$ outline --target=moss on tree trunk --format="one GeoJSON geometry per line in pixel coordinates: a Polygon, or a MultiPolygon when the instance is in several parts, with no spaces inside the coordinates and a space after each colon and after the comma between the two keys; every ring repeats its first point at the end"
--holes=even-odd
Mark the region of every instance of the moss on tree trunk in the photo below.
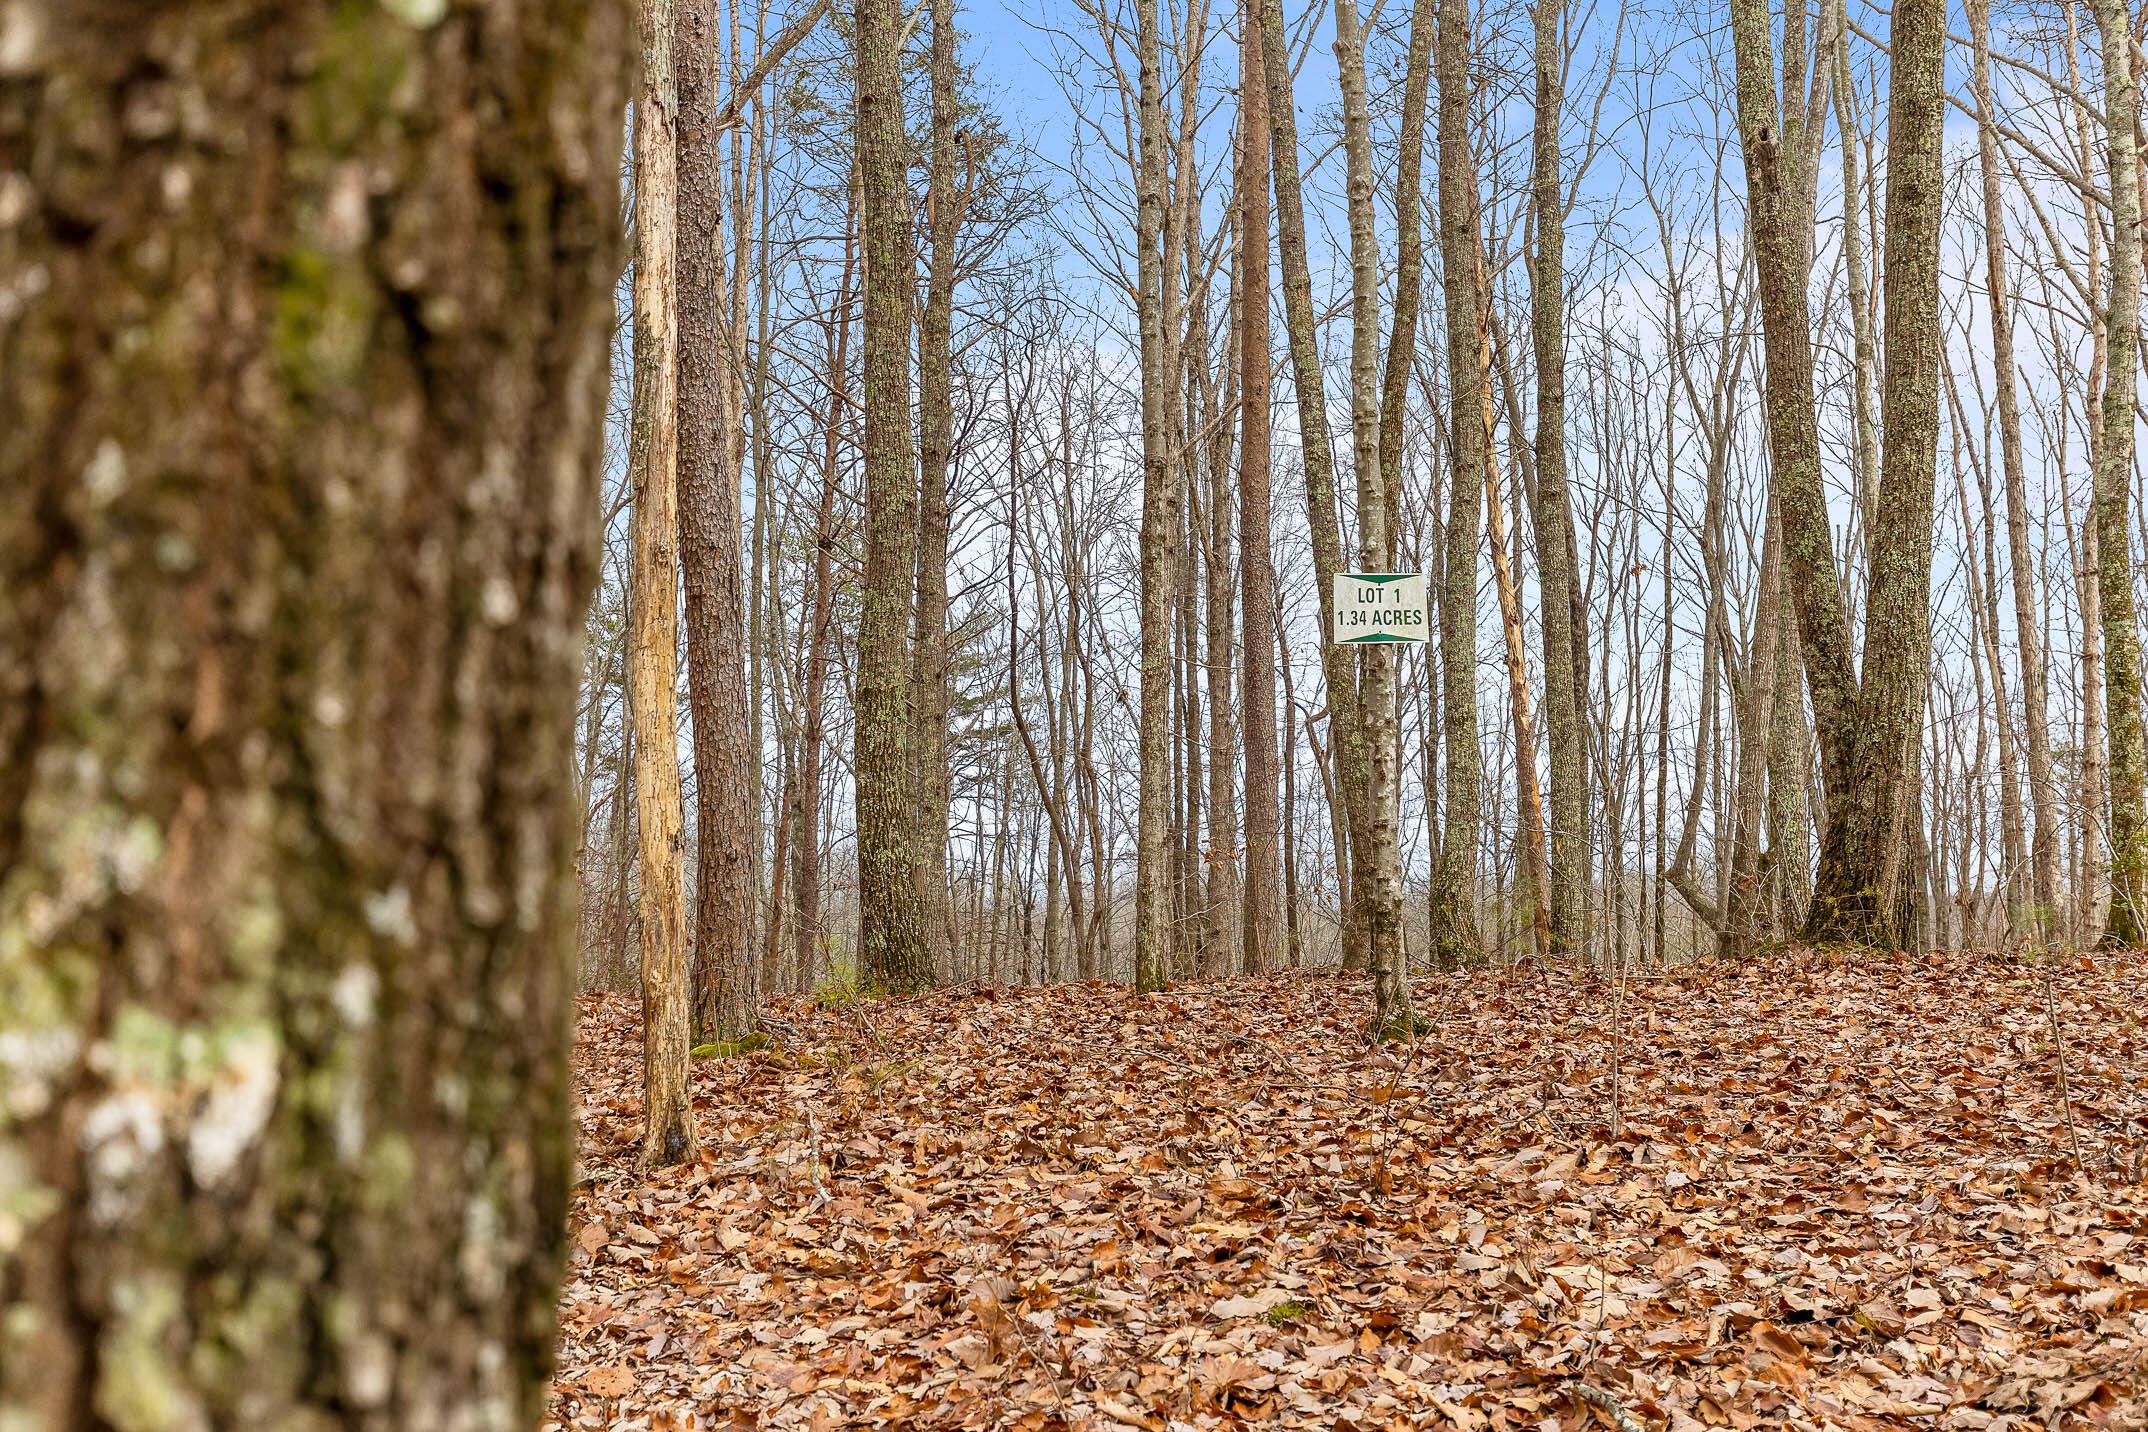
{"type": "Polygon", "coordinates": [[[618,162],[632,38],[624,5],[561,0],[180,6],[34,1],[10,7],[0,91],[0,172],[27,202],[0,216],[0,289],[27,300],[0,315],[0,808],[0,1426],[51,1429],[528,1427],[539,1417],[549,1366],[572,1146],[566,1099],[575,803],[572,733],[583,608],[596,572],[596,488],[619,241],[618,162]]]}

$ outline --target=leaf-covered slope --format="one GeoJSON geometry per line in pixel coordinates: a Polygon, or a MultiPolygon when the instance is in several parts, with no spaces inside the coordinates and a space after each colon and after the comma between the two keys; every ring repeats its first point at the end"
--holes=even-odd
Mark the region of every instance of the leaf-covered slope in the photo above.
{"type": "Polygon", "coordinates": [[[1589,1419],[1651,1428],[2143,1426],[2137,1394],[2148,1381],[2148,1103],[2139,1012],[2147,960],[2125,956],[2040,969],[1984,956],[1852,962],[1806,955],[1634,979],[1622,990],[1569,975],[1471,973],[1416,981],[1417,1007],[1440,1031],[1414,1045],[1365,1051],[1369,985],[1323,973],[1194,986],[1151,997],[1102,986],[953,991],[837,1012],[786,1008],[783,1049],[695,1066],[703,1162],[645,1179],[636,1169],[639,1037],[630,1000],[587,1001],[577,1070],[584,1155],[554,1417],[561,1426],[1579,1428],[1589,1419]],[[2051,1030],[2063,1033],[2071,1129],[2051,1030]]]}

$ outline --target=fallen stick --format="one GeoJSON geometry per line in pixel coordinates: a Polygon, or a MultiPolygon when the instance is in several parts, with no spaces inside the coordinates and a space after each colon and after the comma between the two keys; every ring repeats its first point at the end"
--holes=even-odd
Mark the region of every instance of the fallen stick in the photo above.
{"type": "Polygon", "coordinates": [[[2063,1033],[2056,1013],[2049,963],[2045,962],[2041,969],[2045,1010],[2054,1044],[2062,1106],[2073,1160],[2077,1175],[2086,1176],[2075,1126],[2063,1033]]]}

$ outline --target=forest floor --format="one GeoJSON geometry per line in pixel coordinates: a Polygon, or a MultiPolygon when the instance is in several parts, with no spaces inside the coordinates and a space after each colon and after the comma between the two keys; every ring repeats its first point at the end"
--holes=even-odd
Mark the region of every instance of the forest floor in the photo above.
{"type": "Polygon", "coordinates": [[[638,1005],[623,996],[584,1000],[575,1081],[582,1156],[551,1428],[1027,1428],[1090,1432],[1224,1428],[2059,1428],[2148,1427],[2148,956],[2068,956],[2045,967],[1987,954],[1863,960],[1802,953],[1635,977],[1621,989],[1570,970],[1481,971],[1415,980],[1417,1007],[1435,1031],[1413,1044],[1365,1048],[1370,987],[1361,977],[1307,973],[1189,985],[1152,997],[1104,985],[958,990],[829,1010],[777,1000],[781,1048],[694,1067],[701,1162],[641,1173],[638,1005]]]}

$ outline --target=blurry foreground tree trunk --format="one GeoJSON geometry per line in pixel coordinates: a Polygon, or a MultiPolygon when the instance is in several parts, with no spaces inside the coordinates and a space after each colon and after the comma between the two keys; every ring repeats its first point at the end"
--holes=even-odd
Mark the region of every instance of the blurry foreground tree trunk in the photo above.
{"type": "Polygon", "coordinates": [[[597,569],[596,493],[619,241],[619,151],[632,35],[625,5],[562,0],[352,7],[311,0],[166,7],[78,0],[9,8],[0,87],[0,292],[21,296],[0,327],[0,1089],[0,1426],[41,1428],[531,1428],[544,1408],[573,1147],[568,1113],[574,704],[585,602],[597,569]]]}

